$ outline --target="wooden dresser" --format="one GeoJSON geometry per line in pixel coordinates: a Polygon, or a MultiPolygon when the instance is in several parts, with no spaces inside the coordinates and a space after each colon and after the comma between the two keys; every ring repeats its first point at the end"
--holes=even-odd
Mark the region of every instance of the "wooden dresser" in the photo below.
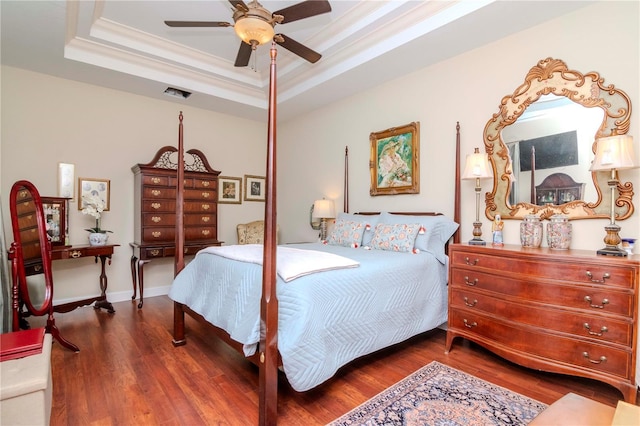
{"type": "Polygon", "coordinates": [[[505,245],[500,247],[454,244],[450,246],[449,318],[445,352],[450,351],[454,338],[460,336],[473,341],[511,361],[527,367],[545,371],[592,378],[612,385],[621,391],[626,401],[635,403],[636,395],[635,373],[636,365],[638,310],[638,285],[640,270],[640,255],[625,258],[596,255],[595,251],[536,249],[505,245]]]}
{"type": "MultiPolygon", "coordinates": [[[[175,245],[177,162],[177,149],[169,145],[160,149],[150,163],[133,165],[135,190],[134,197],[134,231],[135,241],[130,244],[133,250],[131,266],[133,285],[133,293],[132,300],[136,300],[136,287],[140,290],[139,309],[143,304],[143,292],[144,286],[143,265],[156,258],[175,256],[175,245]]],[[[202,152],[193,149],[186,152],[185,159],[184,223],[185,233],[184,253],[191,256],[206,246],[221,245],[217,238],[218,176],[220,172],[213,169],[202,152]]]]}

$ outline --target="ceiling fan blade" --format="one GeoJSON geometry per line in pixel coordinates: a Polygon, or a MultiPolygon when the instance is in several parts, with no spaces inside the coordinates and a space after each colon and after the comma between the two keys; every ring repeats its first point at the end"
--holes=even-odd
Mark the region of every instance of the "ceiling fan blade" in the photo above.
{"type": "Polygon", "coordinates": [[[241,42],[239,48],[236,59],[234,65],[236,67],[245,67],[248,65],[252,52],[252,46],[244,42],[241,42]]]}
{"type": "Polygon", "coordinates": [[[245,11],[245,12],[249,10],[246,4],[241,0],[228,0],[231,5],[237,10],[241,10],[245,11]]]}
{"type": "Polygon", "coordinates": [[[295,54],[312,63],[316,62],[323,56],[318,53],[296,41],[282,34],[278,34],[274,39],[277,44],[281,46],[295,54]]]}
{"type": "Polygon", "coordinates": [[[164,21],[165,24],[170,27],[228,27],[232,25],[228,22],[214,21],[164,21]]]}
{"type": "Polygon", "coordinates": [[[328,1],[324,0],[308,0],[301,2],[274,12],[273,15],[282,15],[284,18],[281,24],[283,24],[310,17],[330,12],[332,10],[328,1]]]}

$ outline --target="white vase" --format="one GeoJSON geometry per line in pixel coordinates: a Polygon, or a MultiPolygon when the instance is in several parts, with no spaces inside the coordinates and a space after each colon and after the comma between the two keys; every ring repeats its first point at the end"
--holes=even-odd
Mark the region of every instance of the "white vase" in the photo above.
{"type": "Polygon", "coordinates": [[[88,239],[89,237],[89,244],[92,246],[103,246],[107,244],[108,237],[108,233],[90,233],[88,239]]]}

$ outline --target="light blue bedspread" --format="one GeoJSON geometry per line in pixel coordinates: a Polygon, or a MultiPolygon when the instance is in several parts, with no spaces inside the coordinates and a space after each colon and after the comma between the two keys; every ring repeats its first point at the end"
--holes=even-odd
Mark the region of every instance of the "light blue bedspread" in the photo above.
{"type": "MultiPolygon", "coordinates": [[[[428,253],[413,254],[325,245],[317,243],[309,243],[286,246],[329,252],[360,262],[360,267],[315,273],[285,282],[278,276],[277,293],[279,309],[278,345],[287,379],[295,390],[304,391],[312,388],[332,377],[340,367],[357,358],[402,341],[444,323],[447,318],[447,268],[428,253]]],[[[260,338],[260,302],[262,282],[262,266],[252,263],[241,262],[210,254],[198,255],[175,279],[169,293],[171,299],[186,305],[213,324],[227,331],[231,338],[243,344],[246,356],[254,353],[260,338]]]]}

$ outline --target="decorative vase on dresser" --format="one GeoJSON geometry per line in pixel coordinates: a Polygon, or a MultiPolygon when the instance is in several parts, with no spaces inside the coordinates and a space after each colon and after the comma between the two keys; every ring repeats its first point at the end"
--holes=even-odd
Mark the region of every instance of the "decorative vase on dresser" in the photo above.
{"type": "MultiPolygon", "coordinates": [[[[131,266],[134,293],[132,299],[136,299],[136,284],[140,291],[139,309],[143,304],[143,266],[153,259],[175,256],[175,237],[177,165],[172,159],[178,149],[166,145],[158,151],[151,162],[147,164],[138,164],[132,167],[134,175],[134,242],[130,244],[133,250],[131,266]]],[[[184,224],[185,232],[184,255],[192,255],[205,247],[222,244],[217,238],[218,177],[220,173],[211,167],[203,153],[195,149],[185,152],[184,197],[184,224]]]]}
{"type": "Polygon", "coordinates": [[[543,248],[525,248],[513,245],[499,247],[452,244],[450,248],[449,295],[449,318],[446,342],[446,353],[450,351],[455,337],[462,337],[475,342],[511,361],[527,367],[549,372],[586,377],[607,383],[619,389],[627,402],[636,403],[636,385],[635,381],[638,313],[638,283],[640,279],[640,255],[621,257],[599,256],[594,252],[575,249],[560,251],[543,248]]]}
{"type": "Polygon", "coordinates": [[[520,235],[521,245],[524,247],[531,247],[535,248],[540,247],[542,241],[543,233],[543,226],[541,222],[539,217],[535,215],[526,215],[523,221],[520,225],[520,235]]]}

